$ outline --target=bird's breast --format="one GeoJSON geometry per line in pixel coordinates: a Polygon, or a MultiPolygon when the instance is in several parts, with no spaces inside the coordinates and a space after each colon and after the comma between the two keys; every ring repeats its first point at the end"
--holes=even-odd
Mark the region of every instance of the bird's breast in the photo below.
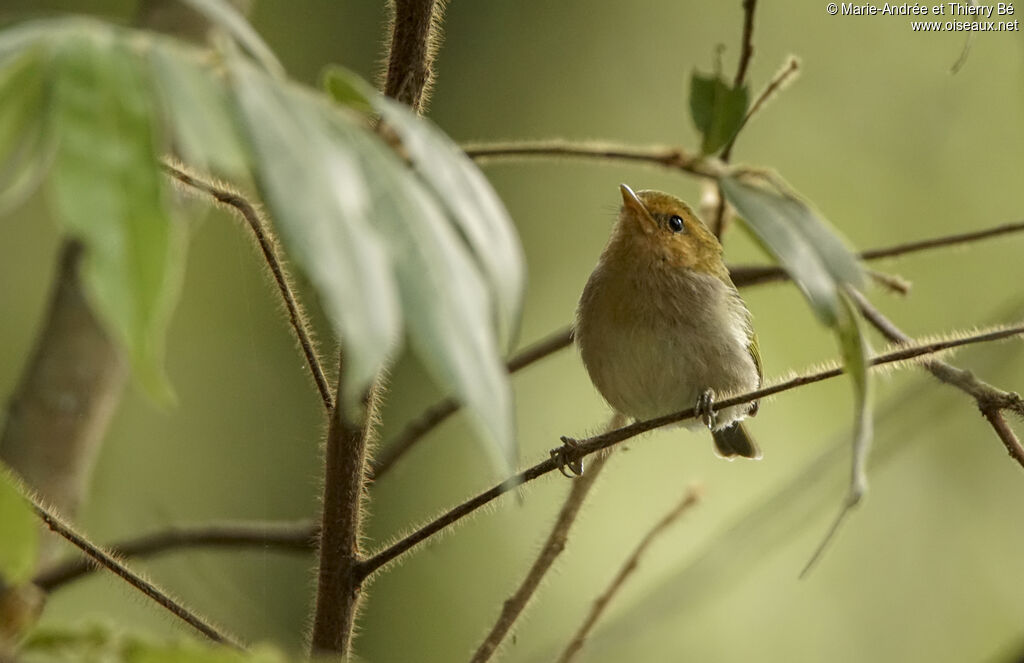
{"type": "Polygon", "coordinates": [[[659,275],[660,281],[641,283],[631,274],[614,278],[598,269],[586,286],[578,308],[575,332],[583,360],[594,384],[613,408],[631,417],[645,419],[692,407],[702,391],[711,387],[718,393],[743,391],[757,387],[760,379],[749,350],[750,340],[749,314],[731,286],[714,277],[695,273],[659,275]]]}

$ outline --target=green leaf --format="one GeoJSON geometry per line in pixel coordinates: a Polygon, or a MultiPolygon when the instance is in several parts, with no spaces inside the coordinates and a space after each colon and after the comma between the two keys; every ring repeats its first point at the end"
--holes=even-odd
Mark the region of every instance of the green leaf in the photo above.
{"type": "Polygon", "coordinates": [[[718,75],[705,76],[694,71],[691,77],[690,94],[690,102],[691,116],[696,127],[702,136],[701,154],[711,154],[716,152],[732,139],[741,127],[749,105],[749,89],[745,85],[738,88],[731,87],[718,75]]]}
{"type": "Polygon", "coordinates": [[[125,633],[105,625],[71,628],[48,625],[35,629],[23,643],[19,653],[26,663],[41,663],[51,661],[63,661],[69,663],[118,662],[131,663],[286,663],[287,657],[274,647],[266,644],[257,644],[243,651],[228,646],[189,640],[166,642],[147,638],[134,633],[125,633]]]}
{"type": "Polygon", "coordinates": [[[739,177],[726,176],[720,179],[720,184],[727,199],[735,207],[746,229],[754,235],[787,272],[809,300],[813,309],[824,323],[830,326],[835,326],[840,307],[838,284],[848,284],[858,288],[864,281],[863,271],[855,255],[847,249],[843,240],[817,213],[773,178],[749,175],[739,177]]]}
{"type": "Polygon", "coordinates": [[[404,105],[377,93],[351,72],[339,67],[330,67],[325,73],[325,88],[341,103],[354,104],[358,108],[368,102],[397,134],[407,156],[422,180],[442,203],[471,252],[488,283],[496,304],[496,323],[504,346],[510,345],[519,323],[526,276],[525,260],[515,227],[502,202],[479,169],[446,134],[429,121],[418,116],[404,105]]]}
{"type": "Polygon", "coordinates": [[[242,14],[235,7],[225,0],[180,0],[208,19],[210,23],[221,28],[268,72],[280,76],[284,74],[284,69],[272,51],[242,14]]]}
{"type": "Polygon", "coordinates": [[[836,328],[841,352],[847,371],[851,377],[854,388],[854,418],[853,457],[848,504],[853,507],[867,491],[866,467],[872,438],[871,382],[869,376],[868,364],[871,352],[855,306],[844,289],[840,294],[841,313],[838,319],[836,328]]]}
{"type": "Polygon", "coordinates": [[[434,377],[468,407],[473,422],[492,445],[484,445],[499,472],[510,473],[518,462],[513,403],[507,370],[501,361],[492,318],[487,285],[436,196],[377,138],[348,124],[335,112],[334,126],[341,142],[354,146],[367,177],[374,217],[394,252],[394,263],[411,344],[434,377]]]}
{"type": "Polygon", "coordinates": [[[26,50],[4,63],[0,75],[0,115],[0,215],[21,203],[36,189],[47,169],[50,145],[48,115],[46,105],[46,89],[48,81],[48,59],[45,50],[37,46],[26,50]]]}
{"type": "Polygon", "coordinates": [[[248,173],[248,158],[235,125],[222,78],[217,78],[209,66],[204,67],[193,53],[159,41],[150,50],[149,61],[158,98],[162,108],[165,123],[172,128],[175,147],[182,157],[190,166],[230,176],[241,176],[248,173]]]}
{"type": "Polygon", "coordinates": [[[367,179],[352,148],[335,139],[335,134],[325,122],[326,104],[304,91],[275,80],[237,57],[230,64],[232,88],[246,133],[255,151],[257,179],[290,254],[311,278],[344,349],[346,363],[344,392],[348,406],[356,406],[399,339],[400,319],[390,253],[375,228],[370,190],[374,184],[367,179]]]}
{"type": "Polygon", "coordinates": [[[16,486],[15,480],[10,476],[6,467],[0,465],[0,594],[4,586],[11,587],[29,580],[34,570],[38,553],[39,528],[30,506],[16,486]]]}
{"type": "Polygon", "coordinates": [[[107,32],[90,30],[68,35],[59,45],[55,60],[54,119],[59,142],[56,151],[52,185],[58,216],[68,231],[82,241],[87,251],[82,274],[94,310],[113,336],[126,348],[140,381],[157,400],[167,402],[173,397],[162,366],[167,321],[176,299],[184,257],[183,228],[169,217],[164,183],[156,157],[163,147],[155,134],[150,97],[140,65],[134,53],[107,32]]]}

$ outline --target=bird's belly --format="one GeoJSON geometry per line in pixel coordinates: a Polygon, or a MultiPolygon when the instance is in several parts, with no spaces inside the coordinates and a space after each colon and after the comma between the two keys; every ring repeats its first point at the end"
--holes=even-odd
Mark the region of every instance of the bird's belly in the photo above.
{"type": "MultiPolygon", "coordinates": [[[[692,321],[685,327],[663,328],[649,322],[636,321],[622,325],[606,325],[598,336],[587,335],[586,329],[579,329],[577,335],[584,362],[595,385],[611,406],[621,413],[639,419],[648,419],[693,407],[702,392],[710,388],[718,394],[751,390],[758,386],[759,378],[748,348],[736,335],[724,333],[719,326],[692,321]]],[[[746,413],[745,405],[720,414],[719,425],[728,424],[746,413]]]]}

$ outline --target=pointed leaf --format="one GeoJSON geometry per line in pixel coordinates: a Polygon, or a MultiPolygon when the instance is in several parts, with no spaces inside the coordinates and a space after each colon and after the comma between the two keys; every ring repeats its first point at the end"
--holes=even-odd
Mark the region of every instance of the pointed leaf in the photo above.
{"type": "Polygon", "coordinates": [[[351,72],[339,67],[331,67],[325,73],[325,85],[338,102],[361,105],[359,99],[369,102],[398,137],[415,170],[432,190],[448,212],[488,282],[496,304],[497,323],[504,345],[509,345],[518,326],[526,277],[524,256],[514,225],[504,205],[482,173],[452,140],[431,122],[418,116],[404,105],[377,93],[351,72]]]}
{"type": "Polygon", "coordinates": [[[87,31],[67,37],[59,46],[54,96],[56,129],[59,133],[52,183],[58,217],[70,233],[80,239],[87,249],[82,276],[95,311],[113,336],[126,348],[141,382],[156,399],[166,401],[172,396],[162,365],[166,325],[177,294],[184,252],[182,228],[169,218],[162,176],[156,158],[159,142],[154,135],[150,100],[136,56],[125,46],[101,31],[87,31]]]}
{"type": "Polygon", "coordinates": [[[45,95],[49,75],[47,54],[41,45],[36,45],[0,64],[0,121],[0,216],[24,201],[41,182],[48,165],[51,142],[48,135],[49,126],[45,95]]]}
{"type": "Polygon", "coordinates": [[[29,580],[37,562],[39,530],[37,522],[29,504],[22,495],[5,466],[0,463],[0,595],[5,587],[11,587],[29,580]]]}
{"type": "Polygon", "coordinates": [[[344,393],[349,406],[355,406],[381,368],[398,339],[401,322],[390,256],[371,222],[370,184],[361,169],[359,159],[351,148],[334,139],[323,118],[324,105],[300,89],[278,82],[239,58],[231,62],[232,89],[248,139],[254,147],[256,176],[288,251],[310,276],[345,351],[346,363],[344,393]]]}
{"type": "Polygon", "coordinates": [[[870,348],[854,304],[844,289],[840,294],[841,314],[837,322],[837,334],[845,367],[852,380],[854,388],[854,416],[853,455],[849,501],[852,506],[866,493],[867,487],[866,467],[872,438],[871,380],[869,370],[870,348]]]}
{"type": "Polygon", "coordinates": [[[724,177],[719,180],[725,196],[736,209],[747,230],[752,233],[788,273],[809,300],[814,310],[825,324],[834,325],[838,315],[839,306],[837,284],[849,284],[856,287],[863,283],[863,271],[855,255],[846,248],[842,239],[805,203],[770,180],[750,178],[724,177]]]}
{"type": "Polygon", "coordinates": [[[702,154],[711,154],[716,152],[732,139],[741,127],[749,105],[749,91],[746,85],[736,88],[731,87],[718,75],[705,76],[694,71],[691,76],[690,99],[691,116],[696,127],[702,136],[702,154]]]}

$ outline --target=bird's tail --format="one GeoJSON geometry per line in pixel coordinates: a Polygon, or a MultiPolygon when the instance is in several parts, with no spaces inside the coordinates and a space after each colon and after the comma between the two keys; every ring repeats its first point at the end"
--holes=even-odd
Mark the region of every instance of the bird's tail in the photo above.
{"type": "Polygon", "coordinates": [[[718,454],[727,459],[731,459],[737,456],[754,459],[761,459],[762,453],[758,446],[752,439],[742,423],[738,422],[726,427],[712,431],[718,454]]]}

